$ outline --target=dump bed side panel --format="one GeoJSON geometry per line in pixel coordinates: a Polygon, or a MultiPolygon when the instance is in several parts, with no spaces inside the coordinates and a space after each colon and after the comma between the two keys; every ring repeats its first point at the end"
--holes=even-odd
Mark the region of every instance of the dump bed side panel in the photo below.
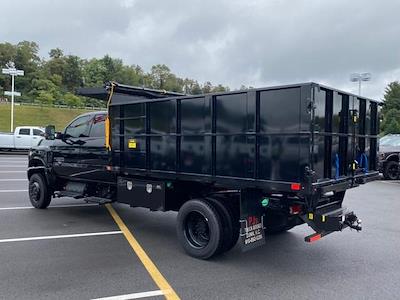
{"type": "Polygon", "coordinates": [[[116,103],[110,106],[110,111],[113,160],[114,166],[119,166],[129,173],[136,173],[140,171],[157,173],[174,174],[179,176],[196,175],[215,179],[224,178],[265,181],[300,182],[304,172],[304,168],[309,162],[310,136],[310,116],[309,107],[311,99],[311,85],[301,85],[283,88],[243,91],[212,95],[204,95],[189,97],[178,97],[141,102],[136,100],[126,104],[116,103]]]}

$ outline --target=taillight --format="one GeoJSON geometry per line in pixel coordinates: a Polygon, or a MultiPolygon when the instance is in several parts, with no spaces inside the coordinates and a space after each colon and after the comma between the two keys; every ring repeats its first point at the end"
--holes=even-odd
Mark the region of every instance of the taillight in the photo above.
{"type": "Polygon", "coordinates": [[[299,183],[292,183],[291,186],[291,190],[296,191],[302,190],[301,189],[301,184],[299,183]]]}
{"type": "Polygon", "coordinates": [[[302,210],[302,206],[298,204],[295,204],[289,207],[289,212],[291,215],[295,215],[300,214],[302,210]]]}

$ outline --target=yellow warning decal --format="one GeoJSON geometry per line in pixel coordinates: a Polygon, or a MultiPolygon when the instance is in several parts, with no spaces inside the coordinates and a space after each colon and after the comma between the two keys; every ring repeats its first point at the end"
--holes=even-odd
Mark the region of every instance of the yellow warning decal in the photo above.
{"type": "Polygon", "coordinates": [[[313,213],[309,213],[308,215],[308,219],[311,220],[313,220],[313,216],[314,218],[313,213]]]}
{"type": "Polygon", "coordinates": [[[135,139],[129,139],[128,142],[128,148],[131,149],[135,149],[137,148],[137,144],[135,139]]]}
{"type": "Polygon", "coordinates": [[[357,123],[357,116],[353,116],[353,122],[356,123],[357,123]]]}
{"type": "Polygon", "coordinates": [[[326,216],[324,215],[322,215],[322,222],[325,222],[326,220],[326,216]]]}

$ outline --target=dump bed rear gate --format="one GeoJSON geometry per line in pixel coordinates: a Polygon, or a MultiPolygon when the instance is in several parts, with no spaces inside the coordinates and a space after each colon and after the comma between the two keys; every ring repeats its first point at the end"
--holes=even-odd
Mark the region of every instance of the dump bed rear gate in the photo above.
{"type": "Polygon", "coordinates": [[[312,169],[316,172],[316,176],[319,181],[330,179],[334,179],[338,180],[346,177],[353,177],[360,174],[368,175],[369,173],[376,174],[377,166],[377,136],[378,132],[377,111],[377,103],[364,98],[359,98],[353,95],[343,93],[326,88],[316,86],[313,91],[314,95],[313,136],[313,150],[312,169]]]}

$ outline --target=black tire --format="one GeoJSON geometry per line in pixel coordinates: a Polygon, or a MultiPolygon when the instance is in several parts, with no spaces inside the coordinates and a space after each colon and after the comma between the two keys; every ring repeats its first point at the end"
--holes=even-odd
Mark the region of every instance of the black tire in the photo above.
{"type": "Polygon", "coordinates": [[[29,185],[28,189],[29,193],[29,198],[31,203],[33,207],[40,209],[44,209],[48,207],[51,201],[51,193],[50,193],[44,177],[40,174],[36,173],[31,176],[29,180],[29,185]]]}
{"type": "Polygon", "coordinates": [[[223,229],[221,219],[215,207],[203,199],[192,199],[183,204],[178,213],[177,220],[177,236],[183,248],[190,256],[201,259],[208,259],[215,255],[221,247],[223,240],[223,229]]]}
{"type": "Polygon", "coordinates": [[[400,169],[399,164],[398,162],[393,161],[389,161],[388,163],[387,161],[383,174],[385,179],[390,180],[395,180],[399,178],[400,169]]]}
{"type": "Polygon", "coordinates": [[[223,230],[223,235],[221,248],[217,250],[217,254],[229,251],[236,245],[239,235],[239,221],[235,218],[231,207],[222,201],[211,197],[206,198],[216,209],[220,216],[222,224],[223,230]]]}

